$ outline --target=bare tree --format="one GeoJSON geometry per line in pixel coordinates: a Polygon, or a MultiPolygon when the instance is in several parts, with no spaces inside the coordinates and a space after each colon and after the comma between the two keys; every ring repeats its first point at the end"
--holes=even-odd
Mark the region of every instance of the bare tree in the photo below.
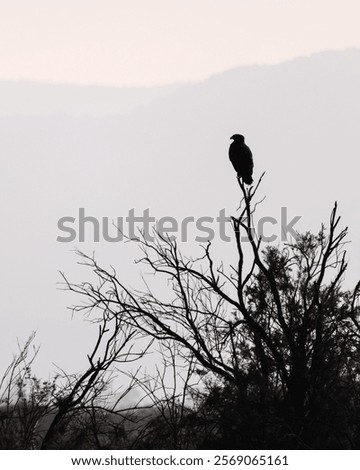
{"type": "MultiPolygon", "coordinates": [[[[92,351],[88,356],[88,368],[84,373],[71,375],[62,370],[59,376],[61,386],[55,396],[53,404],[55,409],[54,417],[43,438],[41,446],[42,450],[57,445],[57,439],[61,425],[77,416],[89,415],[91,419],[93,435],[97,446],[101,448],[101,444],[98,439],[96,418],[102,411],[109,415],[114,412],[119,415],[130,410],[120,409],[119,404],[133,388],[135,382],[130,383],[118,393],[110,390],[116,369],[124,363],[128,365],[144,356],[149,345],[149,341],[145,342],[141,349],[133,349],[142,333],[137,331],[125,322],[122,315],[112,316],[109,312],[107,303],[97,305],[102,311],[102,315],[95,320],[98,325],[98,334],[92,351]]],[[[64,277],[66,288],[73,290],[73,286],[64,277]]],[[[83,306],[74,310],[87,309],[83,306]]]]}
{"type": "Polygon", "coordinates": [[[221,262],[217,266],[211,254],[211,242],[204,246],[204,256],[194,259],[184,257],[179,250],[176,240],[154,232],[155,241],[149,241],[143,232],[138,241],[143,253],[140,262],[145,263],[158,277],[163,276],[169,292],[169,281],[173,296],[161,298],[147,286],[143,292],[131,291],[119,280],[115,272],[102,269],[93,257],[81,254],[85,264],[94,270],[100,280],[97,287],[87,283],[70,287],[87,298],[87,309],[106,308],[108,320],[116,322],[118,318],[137,331],[165,343],[172,341],[188,352],[189,360],[235,387],[242,398],[256,387],[260,402],[265,406],[271,397],[276,396],[284,402],[288,411],[288,432],[300,446],[306,447],[311,439],[310,432],[321,417],[321,402],[336,378],[344,373],[349,352],[348,339],[355,337],[348,327],[350,317],[356,326],[358,312],[354,310],[359,288],[354,291],[352,304],[341,290],[341,282],[347,267],[345,247],[347,228],[339,229],[340,218],[337,214],[337,203],[333,208],[327,230],[323,225],[317,235],[306,233],[284,247],[262,247],[262,240],[253,229],[256,205],[254,201],[261,180],[248,189],[239,181],[242,198],[238,216],[232,218],[237,254],[237,264],[226,269],[221,262]]]}

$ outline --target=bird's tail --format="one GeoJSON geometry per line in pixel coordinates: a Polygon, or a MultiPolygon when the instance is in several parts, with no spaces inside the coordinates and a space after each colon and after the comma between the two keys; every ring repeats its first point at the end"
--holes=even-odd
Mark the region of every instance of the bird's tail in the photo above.
{"type": "Polygon", "coordinates": [[[244,183],[248,185],[251,185],[253,182],[253,180],[251,176],[249,175],[244,176],[242,178],[244,183]]]}

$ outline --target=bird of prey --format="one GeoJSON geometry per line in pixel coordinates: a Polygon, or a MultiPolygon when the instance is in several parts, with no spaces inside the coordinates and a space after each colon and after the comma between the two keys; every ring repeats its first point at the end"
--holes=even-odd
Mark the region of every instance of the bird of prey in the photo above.
{"type": "Polygon", "coordinates": [[[245,144],[245,140],[243,135],[238,134],[234,134],[230,139],[234,141],[230,144],[229,151],[229,157],[232,164],[236,172],[239,179],[241,178],[243,182],[249,185],[253,183],[252,175],[254,166],[253,161],[252,153],[249,147],[245,144]]]}

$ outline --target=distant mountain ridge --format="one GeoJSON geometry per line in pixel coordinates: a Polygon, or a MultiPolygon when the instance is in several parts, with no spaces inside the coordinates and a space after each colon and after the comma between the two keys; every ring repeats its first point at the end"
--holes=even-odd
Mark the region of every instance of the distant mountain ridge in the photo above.
{"type": "Polygon", "coordinates": [[[86,116],[91,117],[100,117],[108,115],[122,115],[148,105],[157,98],[168,95],[182,86],[181,84],[153,87],[120,87],[85,85],[77,85],[42,83],[27,81],[8,81],[0,80],[0,116],[43,116],[57,114],[65,114],[69,116],[78,117],[86,116]]]}
{"type": "Polygon", "coordinates": [[[341,63],[346,64],[347,71],[353,65],[355,76],[359,73],[360,49],[353,48],[342,51],[326,51],[272,65],[246,66],[241,66],[215,74],[200,82],[192,83],[177,83],[163,86],[145,87],[121,87],[101,85],[85,85],[45,83],[29,81],[22,81],[0,80],[0,117],[9,116],[40,116],[56,114],[64,114],[75,117],[87,116],[92,117],[102,117],[112,115],[122,115],[150,105],[158,99],[166,98],[174,93],[184,91],[193,87],[229,82],[231,84],[235,78],[240,78],[241,82],[256,86],[258,77],[264,74],[271,74],[281,70],[288,72],[301,66],[305,67],[313,63],[322,64],[332,73],[341,74],[341,63]]]}

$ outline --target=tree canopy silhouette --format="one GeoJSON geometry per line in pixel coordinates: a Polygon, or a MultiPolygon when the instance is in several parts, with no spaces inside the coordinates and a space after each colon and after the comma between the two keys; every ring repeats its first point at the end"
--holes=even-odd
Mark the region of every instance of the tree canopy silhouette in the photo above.
{"type": "Polygon", "coordinates": [[[207,409],[207,415],[218,421],[212,432],[205,431],[207,418],[203,417],[197,446],[204,447],[208,445],[256,448],[345,448],[360,445],[355,416],[360,413],[359,402],[358,362],[359,340],[358,305],[359,285],[351,292],[342,290],[341,285],[347,266],[345,246],[346,228],[341,229],[336,202],[331,213],[328,228],[322,226],[318,234],[305,233],[283,247],[269,246],[262,249],[261,239],[253,230],[256,204],[254,200],[260,183],[247,189],[239,178],[242,200],[240,212],[232,221],[237,251],[237,262],[227,269],[221,263],[217,267],[212,257],[210,241],[204,248],[204,256],[194,259],[184,258],[175,239],[158,234],[151,243],[143,233],[139,241],[143,254],[141,259],[158,277],[163,276],[168,291],[170,286],[173,294],[171,300],[155,295],[149,287],[142,292],[130,290],[115,274],[100,267],[94,258],[82,254],[83,261],[94,270],[100,280],[98,286],[87,284],[68,284],[68,288],[86,297],[89,310],[99,309],[115,321],[119,316],[135,329],[159,342],[174,342],[188,361],[195,361],[199,375],[207,377],[208,393],[202,396],[200,409],[207,409]],[[251,247],[251,254],[245,248],[245,242],[251,247]]]}
{"type": "Polygon", "coordinates": [[[78,375],[61,374],[66,383],[59,389],[53,381],[43,383],[31,378],[26,367],[16,372],[29,346],[7,371],[8,382],[1,396],[6,406],[0,412],[0,442],[4,436],[3,447],[11,448],[14,434],[27,430],[21,446],[34,446],[37,418],[49,409],[56,409],[55,417],[42,440],[42,448],[211,449],[215,448],[252,449],[343,449],[360,447],[360,281],[352,291],[343,289],[342,282],[347,268],[346,247],[347,228],[342,228],[336,202],[332,209],[327,228],[323,224],[318,233],[303,233],[282,246],[263,245],[261,237],[255,231],[256,199],[261,179],[251,187],[245,187],[246,178],[238,178],[242,198],[238,214],[231,218],[237,257],[229,267],[215,261],[211,243],[203,244],[203,256],[189,259],[183,255],[175,238],[155,232],[150,240],[143,231],[136,240],[142,252],[140,261],[163,282],[163,289],[146,284],[143,291],[131,289],[117,275],[115,270],[101,267],[94,257],[80,252],[81,262],[95,273],[97,282],[72,283],[64,276],[64,288],[81,295],[83,301],[73,307],[74,314],[83,314],[98,326],[98,336],[88,358],[88,368],[78,375]],[[140,396],[138,403],[122,411],[118,406],[127,389],[118,399],[108,400],[111,382],[118,379],[116,372],[118,364],[140,396]],[[156,348],[161,356],[153,375],[130,372],[131,363],[149,352],[151,348],[156,348]],[[24,381],[26,377],[34,383],[24,402],[24,381]],[[35,418],[25,426],[25,418],[29,409],[35,418]],[[11,406],[11,398],[17,388],[21,392],[11,406]],[[20,390],[17,384],[18,378],[22,380],[20,390]]]}

